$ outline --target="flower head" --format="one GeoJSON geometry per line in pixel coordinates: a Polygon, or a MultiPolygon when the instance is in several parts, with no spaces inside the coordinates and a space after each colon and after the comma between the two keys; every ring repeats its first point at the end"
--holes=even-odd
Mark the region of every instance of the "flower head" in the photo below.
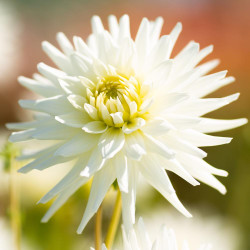
{"type": "MultiPolygon", "coordinates": [[[[130,230],[128,234],[127,235],[124,229],[123,230],[123,250],[176,250],[180,249],[185,250],[190,250],[190,249],[187,242],[185,241],[182,246],[182,248],[178,248],[177,240],[173,229],[167,229],[166,225],[162,226],[157,238],[152,242],[145,228],[144,223],[142,218],[139,218],[136,229],[134,228],[130,230]]],[[[199,250],[211,250],[212,248],[210,244],[204,244],[200,246],[199,250]]],[[[106,246],[103,243],[102,250],[107,250],[106,246]]]]}
{"type": "Polygon", "coordinates": [[[176,56],[172,58],[171,53],[181,29],[181,23],[177,24],[169,35],[160,36],[163,19],[158,17],[154,22],[143,19],[135,39],[131,39],[128,15],[123,15],[119,21],[113,16],[109,17],[109,31],[105,30],[99,17],[94,16],[92,20],[92,32],[86,43],[79,37],[73,37],[74,46],[61,32],[56,36],[62,52],[47,42],[42,43],[43,49],[57,66],[59,70],[41,63],[37,65],[41,75],[35,74],[33,79],[19,77],[20,83],[43,97],[38,100],[20,100],[21,107],[39,112],[34,121],[8,125],[9,128],[22,130],[12,134],[10,138],[11,142],[30,140],[56,140],[43,150],[23,157],[35,159],[19,171],[24,173],[34,169],[43,170],[56,164],[69,161],[74,162],[70,172],[50,191],[39,201],[44,204],[56,196],[58,196],[42,221],[47,221],[66,201],[77,189],[93,177],[92,185],[88,203],[78,231],[80,233],[97,210],[110,186],[116,179],[122,194],[123,224],[128,231],[135,221],[136,186],[140,174],[184,215],[191,216],[180,202],[168,177],[168,171],[172,171],[193,185],[199,185],[199,180],[225,193],[225,188],[213,175],[227,176],[226,171],[217,169],[202,160],[207,154],[198,147],[218,145],[230,142],[230,138],[218,137],[205,134],[233,128],[247,123],[245,119],[223,120],[205,118],[201,116],[228,104],[238,98],[238,94],[222,98],[202,98],[215,90],[233,81],[233,77],[226,77],[226,71],[205,75],[217,65],[218,61],[212,61],[197,66],[202,59],[212,51],[212,45],[200,50],[198,43],[191,42],[176,56]]]}

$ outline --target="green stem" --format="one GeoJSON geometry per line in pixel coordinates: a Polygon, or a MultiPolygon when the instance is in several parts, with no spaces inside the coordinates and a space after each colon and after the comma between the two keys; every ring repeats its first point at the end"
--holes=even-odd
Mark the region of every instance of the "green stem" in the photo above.
{"type": "Polygon", "coordinates": [[[10,175],[10,207],[11,221],[11,225],[14,236],[14,241],[16,249],[16,250],[20,250],[21,248],[21,232],[20,213],[19,198],[18,185],[16,175],[16,171],[17,167],[16,164],[17,164],[14,158],[14,157],[11,158],[10,175]]]}
{"type": "Polygon", "coordinates": [[[97,212],[96,216],[95,233],[95,250],[101,250],[102,238],[102,206],[101,204],[97,212]]]}
{"type": "Polygon", "coordinates": [[[109,226],[107,234],[105,241],[106,246],[108,250],[111,250],[111,248],[113,244],[116,233],[120,218],[122,205],[121,198],[121,194],[119,188],[117,191],[117,196],[113,213],[109,226]]]}

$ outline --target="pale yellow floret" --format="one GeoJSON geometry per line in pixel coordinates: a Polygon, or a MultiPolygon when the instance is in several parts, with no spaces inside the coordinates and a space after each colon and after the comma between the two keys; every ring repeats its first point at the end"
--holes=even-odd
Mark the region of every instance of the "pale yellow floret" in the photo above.
{"type": "Polygon", "coordinates": [[[149,94],[149,88],[142,88],[140,82],[135,77],[131,76],[127,77],[116,72],[113,67],[105,76],[98,76],[96,82],[92,82],[84,78],[81,78],[82,83],[86,86],[86,102],[84,106],[85,110],[93,120],[103,122],[110,127],[118,127],[122,128],[129,133],[145,124],[146,114],[151,102],[146,101],[149,94]]]}

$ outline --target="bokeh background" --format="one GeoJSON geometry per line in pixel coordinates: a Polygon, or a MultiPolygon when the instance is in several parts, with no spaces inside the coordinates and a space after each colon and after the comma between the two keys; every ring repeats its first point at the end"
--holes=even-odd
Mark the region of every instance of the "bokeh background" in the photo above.
{"type": "MultiPolygon", "coordinates": [[[[55,45],[55,34],[59,31],[63,31],[70,39],[74,34],[86,38],[90,32],[90,17],[97,13],[103,20],[106,26],[108,14],[114,14],[118,17],[125,13],[130,15],[132,32],[134,36],[141,20],[145,16],[152,20],[161,15],[165,21],[162,34],[168,33],[179,20],[183,23],[183,30],[175,48],[174,55],[187,43],[192,39],[200,43],[201,47],[214,44],[214,52],[207,59],[218,58],[222,61],[215,71],[228,69],[229,75],[236,76],[236,82],[218,91],[210,96],[217,97],[224,96],[237,92],[241,93],[239,101],[211,114],[215,118],[232,118],[249,117],[250,111],[249,89],[250,73],[250,0],[187,0],[129,0],[125,1],[115,0],[8,0],[0,2],[0,118],[1,132],[0,139],[2,149],[9,133],[3,125],[7,122],[26,120],[31,115],[22,111],[17,104],[18,99],[33,96],[18,84],[16,79],[18,75],[31,76],[36,70],[36,64],[40,61],[53,65],[41,50],[41,41],[47,40],[55,45]]],[[[191,242],[191,246],[196,246],[197,242],[213,242],[215,250],[250,250],[250,244],[250,126],[244,127],[224,132],[220,135],[235,137],[229,145],[205,149],[208,153],[207,161],[217,167],[229,171],[229,177],[220,179],[228,188],[228,193],[224,196],[205,185],[193,187],[174,175],[170,176],[180,198],[194,215],[194,219],[190,220],[184,218],[171,208],[168,204],[157,192],[142,184],[137,205],[137,213],[143,215],[146,224],[153,232],[163,223],[170,227],[174,228],[180,240],[184,238],[191,242]]],[[[54,217],[46,224],[40,224],[40,220],[47,209],[48,205],[34,205],[66,171],[68,166],[55,166],[52,170],[41,173],[32,173],[25,176],[17,175],[21,199],[22,245],[23,249],[51,250],[56,249],[64,250],[87,249],[93,244],[93,234],[94,220],[91,221],[82,235],[76,235],[76,230],[84,209],[88,195],[89,186],[84,187],[78,191],[54,217]]],[[[7,245],[11,238],[11,233],[9,227],[9,176],[2,168],[0,175],[0,236],[0,249],[12,249],[7,245]]],[[[114,196],[111,189],[109,196],[104,203],[104,231],[112,209],[114,196]]]]}

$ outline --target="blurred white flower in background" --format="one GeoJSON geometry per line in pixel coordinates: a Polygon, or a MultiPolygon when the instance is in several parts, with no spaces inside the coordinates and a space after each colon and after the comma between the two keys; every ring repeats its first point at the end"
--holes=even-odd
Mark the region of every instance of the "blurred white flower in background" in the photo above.
{"type": "Polygon", "coordinates": [[[0,89],[4,87],[9,87],[2,84],[9,84],[9,80],[15,79],[17,73],[20,48],[20,42],[19,38],[21,25],[17,17],[16,13],[7,2],[0,1],[0,69],[1,67],[0,76],[0,89]]]}
{"type": "Polygon", "coordinates": [[[10,229],[7,225],[7,224],[3,218],[0,218],[0,249],[5,250],[13,250],[15,249],[14,244],[13,236],[10,229]]]}
{"type": "MultiPolygon", "coordinates": [[[[210,244],[203,244],[196,248],[189,247],[189,239],[187,235],[185,240],[180,245],[177,241],[175,233],[173,229],[167,229],[167,227],[161,223],[155,229],[158,235],[153,239],[156,239],[152,241],[152,234],[148,233],[153,231],[152,230],[148,231],[147,229],[152,227],[151,223],[146,229],[142,218],[139,218],[137,225],[131,230],[130,230],[128,236],[123,228],[123,247],[119,247],[116,249],[123,250],[211,250],[212,248],[210,244]],[[160,229],[160,225],[162,225],[160,229]]],[[[107,250],[106,246],[103,243],[102,250],[107,250]]],[[[92,247],[91,250],[95,250],[92,247]]],[[[191,230],[193,229],[188,229],[191,230]]]]}
{"type": "Polygon", "coordinates": [[[145,18],[142,21],[135,39],[131,39],[129,17],[125,14],[119,21],[113,16],[109,17],[109,31],[105,30],[99,17],[94,16],[92,20],[92,32],[86,44],[80,37],[73,37],[74,46],[63,33],[58,34],[57,39],[63,53],[48,42],[43,42],[42,47],[59,69],[53,68],[42,63],[37,66],[40,74],[35,74],[33,79],[19,77],[20,84],[44,97],[38,100],[21,100],[20,105],[24,108],[39,112],[32,122],[9,124],[8,128],[22,131],[12,133],[9,140],[14,142],[34,140],[38,143],[43,140],[53,141],[50,146],[34,153],[23,155],[20,159],[35,159],[31,163],[21,168],[20,172],[26,173],[34,169],[43,170],[60,163],[71,162],[73,167],[59,183],[41,199],[39,203],[45,203],[57,196],[53,204],[42,220],[46,223],[77,189],[94,177],[88,203],[77,233],[81,233],[102,202],[109,188],[116,180],[122,196],[122,211],[124,228],[128,231],[135,222],[136,187],[139,175],[162,194],[168,201],[187,217],[191,216],[179,200],[166,172],[172,171],[193,185],[199,185],[198,180],[211,186],[224,194],[227,190],[213,175],[227,176],[227,172],[213,167],[202,159],[208,154],[198,147],[221,145],[230,142],[231,138],[213,136],[205,134],[226,130],[246,124],[246,119],[222,120],[201,117],[236,100],[240,94],[235,94],[221,98],[203,98],[217,89],[234,81],[234,77],[226,77],[226,71],[205,75],[217,66],[217,60],[198,65],[212,50],[212,45],[200,50],[199,43],[191,42],[173,59],[171,53],[182,28],[179,22],[168,35],[160,37],[163,18],[158,18],[152,22],[145,18]]]}
{"type": "MultiPolygon", "coordinates": [[[[14,237],[9,225],[5,219],[0,217],[0,249],[3,250],[17,250],[17,248],[14,242],[14,237]]],[[[38,246],[33,246],[35,245],[30,244],[30,242],[24,238],[22,238],[21,247],[21,249],[29,250],[40,249],[38,246]]]]}
{"type": "Polygon", "coordinates": [[[1,125],[7,121],[16,120],[17,116],[23,117],[24,112],[20,112],[20,108],[18,111],[15,103],[18,99],[19,94],[18,89],[15,85],[17,84],[16,78],[20,71],[23,64],[21,61],[21,33],[22,25],[16,9],[12,5],[12,1],[0,1],[0,113],[1,111],[0,121],[1,125]]]}
{"type": "Polygon", "coordinates": [[[197,249],[201,245],[209,242],[213,246],[212,249],[215,250],[233,250],[238,249],[238,244],[241,240],[240,235],[240,231],[234,223],[227,218],[225,218],[220,215],[212,215],[202,216],[200,212],[198,211],[199,207],[192,209],[193,213],[193,219],[187,219],[184,217],[177,214],[175,210],[166,208],[164,210],[163,206],[154,208],[154,213],[150,213],[152,212],[142,214],[146,225],[148,225],[147,229],[149,234],[153,237],[157,237],[159,225],[166,224],[168,227],[173,228],[176,233],[177,242],[180,243],[187,239],[190,249],[197,249]]]}

